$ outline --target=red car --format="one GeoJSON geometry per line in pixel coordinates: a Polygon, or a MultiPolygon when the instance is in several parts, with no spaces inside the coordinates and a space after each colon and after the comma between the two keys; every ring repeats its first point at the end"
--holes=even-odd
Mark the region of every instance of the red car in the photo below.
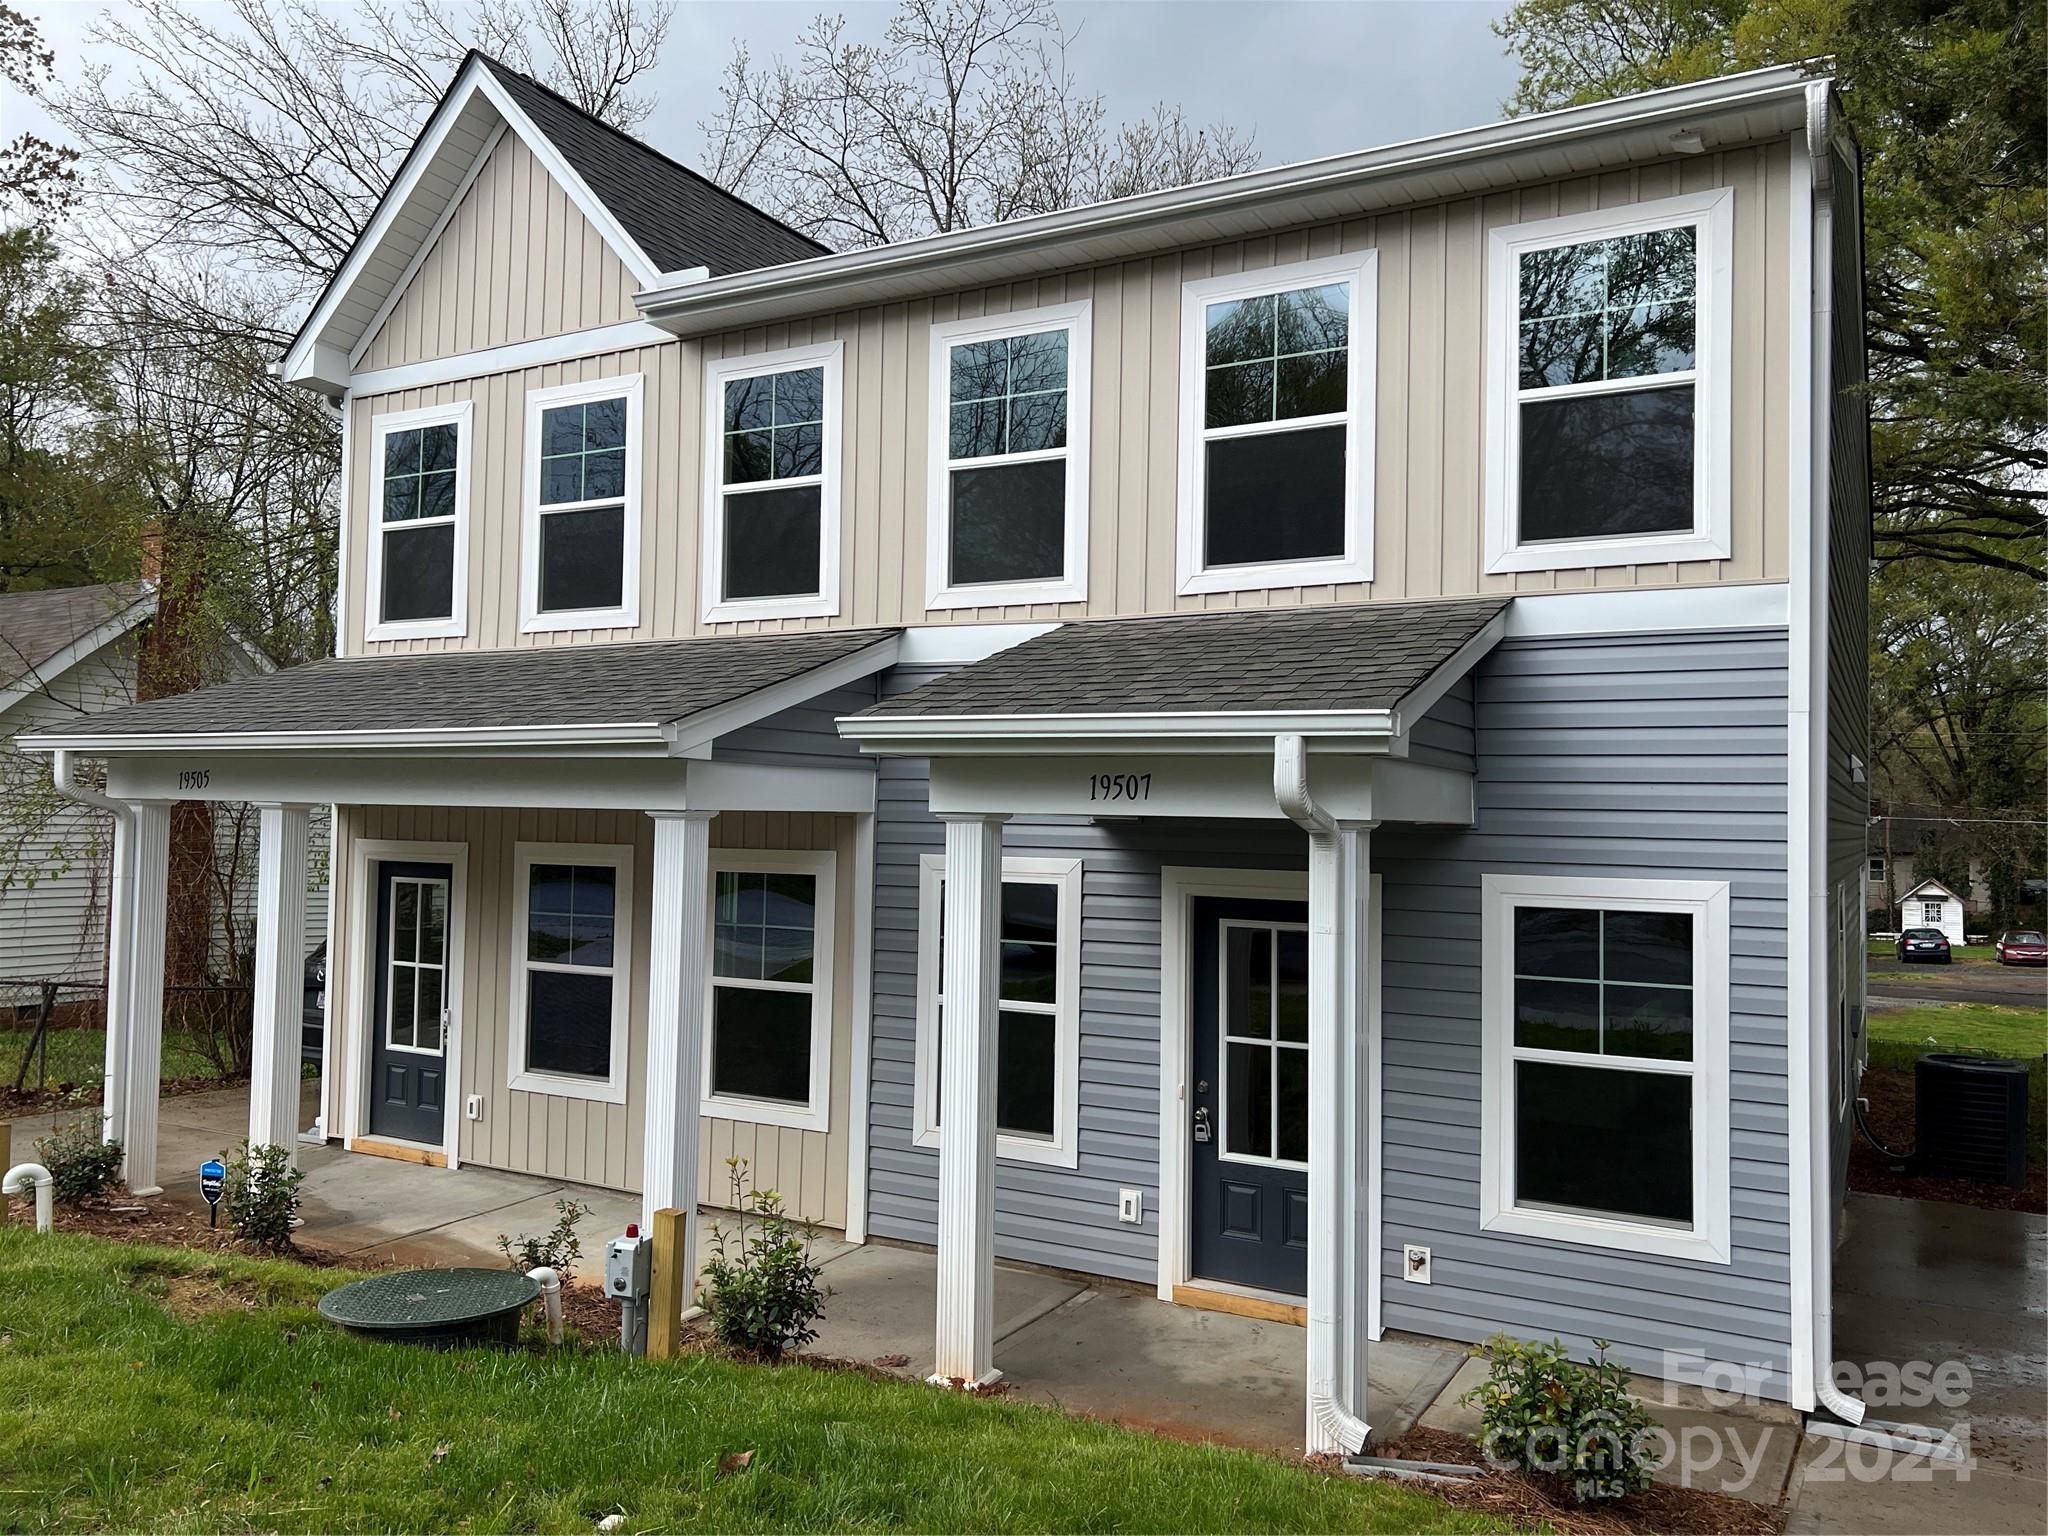
{"type": "Polygon", "coordinates": [[[1996,947],[1998,962],[2005,965],[2048,966],[2048,938],[2040,931],[2027,930],[2006,932],[1999,937],[1996,947]]]}

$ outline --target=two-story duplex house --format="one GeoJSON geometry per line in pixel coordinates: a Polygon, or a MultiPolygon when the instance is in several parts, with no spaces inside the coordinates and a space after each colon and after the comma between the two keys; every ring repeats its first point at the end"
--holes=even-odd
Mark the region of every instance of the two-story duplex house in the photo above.
{"type": "MultiPolygon", "coordinates": [[[[638,1189],[649,1207],[720,1198],[727,1155],[834,1228],[937,1246],[937,1375],[972,1382],[995,1374],[990,1277],[998,1255],[1155,1286],[1165,1303],[1297,1309],[1306,1329],[1311,1449],[1360,1446],[1368,1345],[1385,1330],[1604,1338],[1652,1374],[1690,1354],[1803,1408],[1830,1399],[1829,1279],[1859,1046],[1866,485],[1857,152],[1824,78],[1784,67],[872,250],[832,254],[486,57],[468,60],[280,368],[346,411],[341,644],[334,660],[125,712],[40,738],[67,783],[75,754],[105,756],[121,820],[123,1006],[108,1094],[134,1183],[151,1183],[164,807],[183,795],[262,801],[267,933],[295,930],[308,804],[336,805],[327,1129],[352,1148],[638,1189]]],[[[252,1135],[291,1144],[297,952],[266,940],[252,1135]]]]}

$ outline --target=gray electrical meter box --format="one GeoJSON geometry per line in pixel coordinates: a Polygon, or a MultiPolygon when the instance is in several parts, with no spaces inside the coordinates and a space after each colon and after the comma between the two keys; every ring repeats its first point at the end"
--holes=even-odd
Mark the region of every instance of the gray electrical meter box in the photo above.
{"type": "Polygon", "coordinates": [[[636,1226],[629,1226],[627,1234],[608,1242],[605,1256],[604,1285],[606,1294],[614,1300],[639,1300],[648,1296],[650,1281],[651,1242],[639,1235],[636,1226]]]}

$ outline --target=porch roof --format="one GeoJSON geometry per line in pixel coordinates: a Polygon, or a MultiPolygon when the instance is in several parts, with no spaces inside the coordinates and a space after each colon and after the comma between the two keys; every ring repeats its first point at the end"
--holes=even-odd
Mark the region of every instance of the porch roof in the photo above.
{"type": "Polygon", "coordinates": [[[1381,603],[1077,622],[1060,627],[841,720],[841,731],[875,752],[950,742],[983,744],[1178,738],[1207,740],[1292,734],[1387,739],[1400,737],[1503,633],[1511,597],[1381,603]]]}
{"type": "Polygon", "coordinates": [[[23,748],[121,754],[213,750],[262,752],[602,748],[686,756],[704,750],[713,736],[890,665],[900,633],[892,628],[779,634],[715,635],[672,641],[374,656],[324,660],[97,715],[21,740],[23,748]]]}

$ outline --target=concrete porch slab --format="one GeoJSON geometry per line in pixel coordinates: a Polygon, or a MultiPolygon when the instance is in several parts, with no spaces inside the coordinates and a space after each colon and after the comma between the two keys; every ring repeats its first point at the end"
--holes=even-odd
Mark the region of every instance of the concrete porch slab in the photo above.
{"type": "MultiPolygon", "coordinates": [[[[936,1259],[933,1253],[871,1242],[833,1257],[825,1266],[824,1281],[832,1290],[812,1353],[866,1364],[900,1354],[908,1359],[896,1372],[921,1379],[931,1374],[934,1363],[936,1304],[936,1259]]],[[[997,1365],[1004,1366],[1003,1342],[1015,1332],[1083,1292],[1084,1282],[999,1263],[996,1267],[995,1302],[997,1365]]]]}

